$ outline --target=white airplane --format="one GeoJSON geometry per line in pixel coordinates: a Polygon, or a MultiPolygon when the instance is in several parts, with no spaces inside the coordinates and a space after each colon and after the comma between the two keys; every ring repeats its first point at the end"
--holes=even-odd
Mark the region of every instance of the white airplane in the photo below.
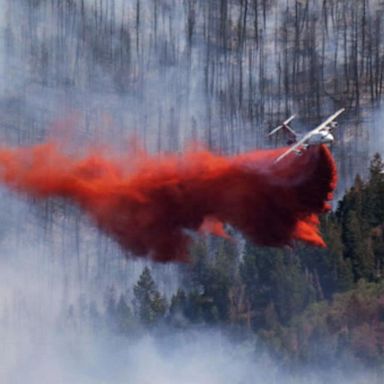
{"type": "Polygon", "coordinates": [[[334,137],[331,132],[337,125],[336,118],[346,110],[343,108],[338,111],[331,116],[325,121],[314,129],[307,133],[303,135],[299,136],[288,124],[293,120],[295,116],[292,116],[288,119],[281,125],[269,133],[269,136],[273,135],[281,129],[287,130],[290,135],[294,140],[294,144],[285,152],[276,159],[275,162],[276,163],[280,161],[294,151],[298,156],[302,154],[304,150],[311,146],[325,144],[330,144],[334,142],[334,137]]]}

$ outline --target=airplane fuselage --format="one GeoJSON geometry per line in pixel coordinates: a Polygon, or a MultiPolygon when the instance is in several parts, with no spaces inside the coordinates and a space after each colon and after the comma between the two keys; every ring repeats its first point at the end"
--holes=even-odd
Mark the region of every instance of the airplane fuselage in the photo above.
{"type": "Polygon", "coordinates": [[[324,144],[330,144],[334,142],[334,137],[330,132],[326,131],[322,132],[319,132],[312,135],[308,138],[307,143],[306,141],[307,146],[310,146],[324,144]]]}
{"type": "MultiPolygon", "coordinates": [[[[306,140],[305,147],[324,144],[330,144],[334,142],[334,136],[328,131],[322,131],[320,132],[314,133],[306,140]]],[[[288,145],[291,145],[295,143],[305,137],[305,135],[298,135],[295,137],[291,137],[287,142],[288,145]]]]}

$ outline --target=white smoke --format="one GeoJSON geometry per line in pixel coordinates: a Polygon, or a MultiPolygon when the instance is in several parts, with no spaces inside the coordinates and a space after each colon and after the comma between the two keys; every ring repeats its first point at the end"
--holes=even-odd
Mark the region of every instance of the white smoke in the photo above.
{"type": "MultiPolygon", "coordinates": [[[[160,336],[118,337],[92,326],[87,316],[81,313],[82,304],[88,308],[93,301],[102,312],[102,294],[112,285],[119,292],[131,295],[133,286],[146,262],[127,260],[115,244],[100,234],[80,212],[62,201],[32,202],[2,190],[0,198],[0,384],[11,384],[105,384],[169,384],[316,383],[331,382],[345,383],[380,382],[373,374],[351,372],[351,378],[335,372],[309,372],[293,375],[256,347],[253,339],[248,343],[235,343],[218,331],[166,332],[160,336]],[[75,308],[72,318],[68,319],[67,308],[75,308]]],[[[14,0],[0,0],[0,138],[11,144],[27,144],[40,141],[46,136],[74,138],[82,143],[91,140],[123,147],[133,133],[139,133],[149,150],[181,149],[184,140],[190,137],[202,140],[207,139],[207,127],[212,128],[212,140],[235,152],[262,143],[253,126],[237,115],[232,122],[221,118],[216,98],[207,99],[204,91],[205,47],[198,44],[188,53],[184,28],[187,15],[182,1],[141,1],[140,47],[135,47],[135,27],[129,28],[132,49],[140,52],[122,64],[122,78],[129,71],[128,86],[119,91],[109,66],[93,57],[99,48],[85,38],[80,38],[75,13],[68,12],[68,20],[61,20],[59,9],[65,12],[67,4],[76,3],[78,13],[81,2],[14,0]],[[159,4],[158,47],[154,46],[153,35],[155,27],[150,17],[155,3],[159,4]],[[234,124],[239,124],[238,138],[234,140],[234,124]],[[159,57],[159,51],[168,51],[167,55],[159,57]],[[69,117],[71,122],[59,123],[69,117]]],[[[117,29],[125,23],[133,25],[137,1],[107,1],[85,0],[88,17],[100,16],[99,4],[104,6],[103,14],[117,29]]],[[[173,266],[152,266],[160,290],[169,296],[179,283],[173,266]]],[[[268,47],[267,77],[273,80],[278,48],[268,47]]],[[[272,37],[281,17],[277,7],[265,28],[272,37]]],[[[252,62],[241,60],[245,76],[254,73],[259,59],[252,56],[252,62]]],[[[227,77],[223,77],[223,95],[231,85],[228,69],[227,77]]],[[[276,2],[283,9],[286,1],[276,2]]],[[[121,42],[112,41],[118,48],[121,42]]]]}

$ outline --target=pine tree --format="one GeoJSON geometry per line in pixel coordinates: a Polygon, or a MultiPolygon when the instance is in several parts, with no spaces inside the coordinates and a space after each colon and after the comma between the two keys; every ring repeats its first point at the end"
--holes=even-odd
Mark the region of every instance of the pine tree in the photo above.
{"type": "Polygon", "coordinates": [[[350,259],[341,259],[338,263],[338,273],[337,286],[337,290],[341,292],[347,291],[353,288],[354,284],[354,280],[352,264],[350,259]]]}
{"type": "Polygon", "coordinates": [[[151,275],[149,268],[145,267],[137,283],[134,287],[134,294],[133,305],[135,313],[139,320],[146,326],[153,325],[165,316],[167,308],[166,299],[158,291],[156,285],[151,275]]]}
{"type": "Polygon", "coordinates": [[[209,323],[226,322],[229,318],[229,289],[234,282],[234,278],[237,268],[234,247],[227,244],[227,242],[221,239],[214,239],[219,252],[211,254],[209,259],[207,246],[202,242],[195,244],[193,251],[193,262],[191,274],[192,278],[189,282],[190,291],[188,297],[188,307],[186,311],[189,319],[196,322],[202,321],[209,323]]]}
{"type": "Polygon", "coordinates": [[[250,305],[248,317],[252,318],[251,324],[252,328],[257,329],[264,327],[266,327],[265,320],[265,308],[272,302],[272,297],[271,272],[275,265],[280,263],[282,260],[280,251],[267,248],[263,249],[254,247],[249,243],[247,243],[244,256],[239,268],[242,282],[245,287],[245,292],[250,305]]]}
{"type": "Polygon", "coordinates": [[[287,324],[291,319],[291,318],[304,310],[307,305],[315,301],[316,295],[316,291],[311,278],[306,278],[305,274],[302,268],[298,255],[292,252],[286,252],[283,257],[283,260],[278,263],[271,273],[272,291],[272,300],[275,305],[280,320],[283,324],[287,324]]]}
{"type": "Polygon", "coordinates": [[[365,207],[366,213],[370,221],[371,226],[376,226],[384,223],[384,165],[381,156],[377,152],[374,156],[371,162],[369,170],[370,175],[369,182],[367,186],[366,194],[367,194],[366,200],[367,202],[365,207]]]}
{"type": "MultiPolygon", "coordinates": [[[[242,282],[245,284],[247,297],[250,304],[250,312],[252,315],[252,327],[256,330],[263,328],[269,328],[268,320],[266,316],[268,313],[267,308],[273,306],[279,321],[283,323],[287,323],[295,315],[302,311],[305,307],[316,299],[316,291],[315,282],[310,273],[307,273],[302,266],[298,253],[290,251],[270,248],[256,248],[252,246],[248,246],[240,269],[242,282]]],[[[318,287],[319,292],[322,289],[318,287]]]]}
{"type": "Polygon", "coordinates": [[[344,234],[345,256],[351,260],[354,274],[356,280],[363,278],[371,280],[374,274],[374,257],[370,241],[364,237],[364,234],[361,227],[361,223],[358,219],[355,211],[352,210],[348,212],[344,234]]]}
{"type": "Polygon", "coordinates": [[[330,213],[322,221],[322,233],[328,248],[324,249],[312,248],[307,258],[313,262],[311,269],[315,270],[319,278],[322,290],[326,299],[330,299],[334,293],[352,288],[353,282],[353,275],[351,265],[349,261],[344,259],[344,245],[342,239],[342,229],[334,214],[330,213]]]}

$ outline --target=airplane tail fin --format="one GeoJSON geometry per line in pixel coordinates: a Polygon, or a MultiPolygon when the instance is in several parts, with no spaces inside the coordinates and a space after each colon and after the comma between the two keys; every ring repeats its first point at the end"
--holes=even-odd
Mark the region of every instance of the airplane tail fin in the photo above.
{"type": "Polygon", "coordinates": [[[297,135],[295,131],[290,127],[290,123],[293,121],[296,116],[294,115],[293,115],[285,121],[280,125],[271,131],[268,135],[269,137],[275,134],[282,129],[285,129],[295,140],[297,139],[297,135]]]}

